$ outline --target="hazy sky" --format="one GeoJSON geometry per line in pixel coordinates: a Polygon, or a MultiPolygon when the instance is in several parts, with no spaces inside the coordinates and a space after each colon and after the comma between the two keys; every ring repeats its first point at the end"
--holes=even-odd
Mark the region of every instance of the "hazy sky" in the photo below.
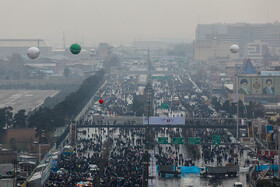
{"type": "Polygon", "coordinates": [[[67,46],[73,42],[80,42],[84,41],[85,45],[90,46],[99,42],[108,42],[117,45],[121,43],[125,44],[137,40],[145,41],[148,40],[159,40],[163,38],[182,38],[190,41],[194,39],[195,33],[195,29],[198,23],[232,23],[237,22],[260,23],[273,22],[280,19],[280,0],[0,0],[0,38],[41,38],[46,40],[48,44],[58,47],[62,46],[62,38],[64,30],[67,46]]]}

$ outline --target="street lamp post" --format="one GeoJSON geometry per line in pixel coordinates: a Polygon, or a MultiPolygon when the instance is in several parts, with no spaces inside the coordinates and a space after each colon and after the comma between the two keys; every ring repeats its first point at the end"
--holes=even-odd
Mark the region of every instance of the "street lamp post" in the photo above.
{"type": "MultiPolygon", "coordinates": [[[[234,92],[237,96],[237,120],[236,135],[236,140],[238,140],[238,134],[239,118],[239,98],[237,86],[238,72],[238,70],[235,74],[235,88],[234,92]]],[[[234,43],[231,47],[230,45],[230,52],[233,54],[235,54],[239,52],[239,46],[235,44],[234,43]]]]}
{"type": "Polygon", "coordinates": [[[154,92],[152,92],[151,73],[151,65],[150,56],[150,52],[148,49],[148,75],[146,89],[147,89],[148,103],[147,111],[148,121],[148,125],[145,130],[145,136],[144,140],[145,142],[144,146],[143,160],[143,164],[142,187],[148,187],[149,171],[149,165],[150,159],[148,151],[150,148],[150,129],[149,127],[150,123],[149,119],[151,114],[150,111],[151,111],[152,93],[154,92]]]}
{"type": "MultiPolygon", "coordinates": [[[[235,75],[234,79],[235,77],[235,88],[234,92],[237,97],[237,117],[236,132],[236,143],[238,143],[238,132],[239,128],[238,130],[239,122],[239,96],[237,86],[238,75],[238,71],[236,71],[235,75]]],[[[230,52],[233,54],[235,54],[239,52],[239,46],[235,44],[234,43],[231,47],[230,45],[230,52]]],[[[238,145],[236,145],[236,152],[238,155],[238,145]]],[[[237,158],[238,160],[238,157],[237,158]]]]}
{"type": "Polygon", "coordinates": [[[91,63],[91,69],[93,72],[93,59],[95,55],[95,50],[94,49],[90,49],[91,63]]]}

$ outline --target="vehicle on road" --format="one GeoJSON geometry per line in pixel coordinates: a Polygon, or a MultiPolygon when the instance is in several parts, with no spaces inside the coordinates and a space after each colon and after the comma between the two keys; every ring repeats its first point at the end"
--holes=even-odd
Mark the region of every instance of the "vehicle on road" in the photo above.
{"type": "Polygon", "coordinates": [[[234,187],[242,187],[243,186],[241,182],[235,182],[233,186],[234,187]]]}
{"type": "Polygon", "coordinates": [[[229,177],[236,177],[238,173],[239,169],[239,166],[236,166],[228,165],[226,166],[214,166],[216,167],[210,166],[206,166],[205,168],[201,168],[200,175],[204,177],[207,177],[208,175],[212,176],[216,178],[223,178],[227,175],[229,177]]]}
{"type": "Polygon", "coordinates": [[[176,178],[180,177],[181,173],[181,168],[178,167],[176,170],[174,170],[173,165],[159,165],[158,168],[158,172],[159,170],[158,174],[160,177],[165,178],[166,176],[166,174],[174,174],[175,179],[176,178]]]}

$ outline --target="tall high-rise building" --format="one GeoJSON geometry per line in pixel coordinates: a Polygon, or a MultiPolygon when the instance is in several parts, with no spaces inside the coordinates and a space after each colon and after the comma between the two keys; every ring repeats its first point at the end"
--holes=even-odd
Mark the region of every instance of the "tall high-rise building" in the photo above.
{"type": "Polygon", "coordinates": [[[240,23],[228,24],[224,23],[224,24],[219,23],[213,24],[199,24],[196,29],[196,42],[204,42],[208,41],[217,40],[221,42],[226,42],[237,43],[240,47],[240,56],[247,56],[244,53],[244,47],[246,47],[247,43],[251,43],[257,41],[264,43],[266,43],[273,48],[280,48],[280,22],[273,22],[275,23],[257,24],[240,23]]]}

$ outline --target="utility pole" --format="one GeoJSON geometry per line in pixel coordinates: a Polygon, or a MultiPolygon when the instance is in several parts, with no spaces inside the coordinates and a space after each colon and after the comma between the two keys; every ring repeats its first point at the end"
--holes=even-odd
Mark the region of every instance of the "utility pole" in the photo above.
{"type": "Polygon", "coordinates": [[[16,186],[17,182],[17,170],[18,172],[17,167],[17,162],[18,164],[17,157],[16,159],[12,161],[14,168],[13,176],[14,178],[14,185],[12,186],[16,186]]]}
{"type": "Polygon", "coordinates": [[[150,114],[151,109],[152,93],[151,74],[151,67],[150,54],[150,50],[148,49],[148,71],[147,83],[146,88],[148,99],[147,98],[148,104],[147,109],[148,125],[145,130],[145,140],[143,158],[143,170],[142,183],[142,187],[148,187],[149,172],[150,158],[148,151],[150,148],[150,144],[149,139],[150,141],[150,135],[149,120],[151,113],[150,114]]]}

